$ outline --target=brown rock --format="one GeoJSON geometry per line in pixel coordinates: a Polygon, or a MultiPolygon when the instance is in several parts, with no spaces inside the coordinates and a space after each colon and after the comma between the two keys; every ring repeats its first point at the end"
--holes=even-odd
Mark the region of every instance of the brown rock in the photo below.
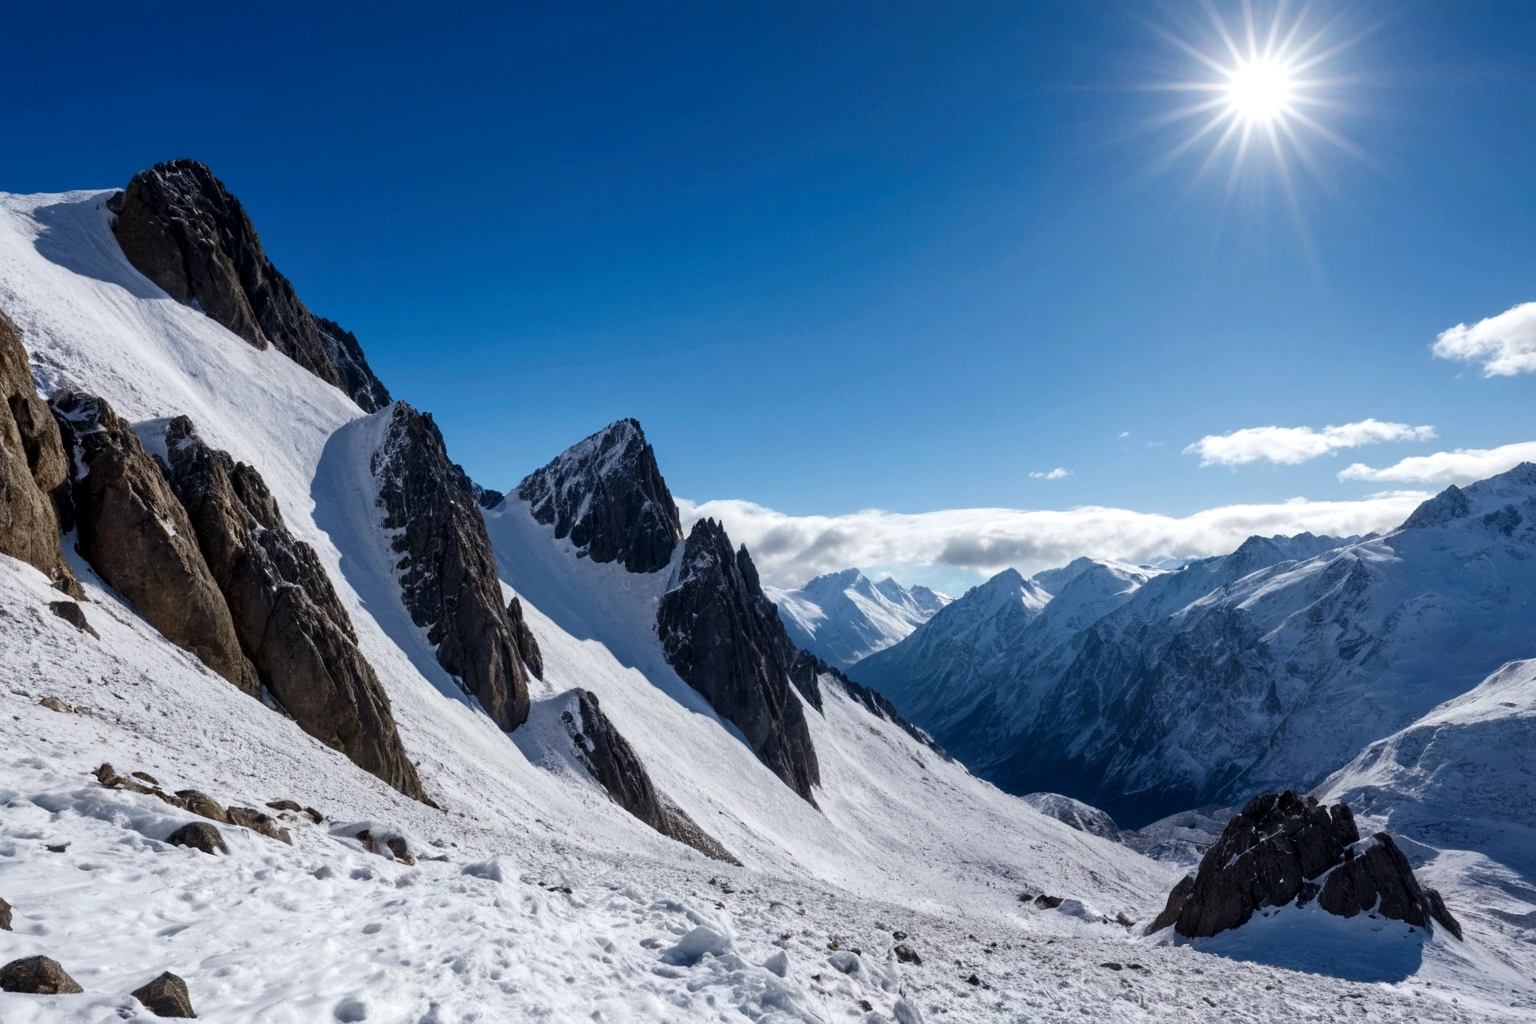
{"type": "Polygon", "coordinates": [[[27,353],[12,322],[0,311],[0,552],[24,561],[43,572],[59,588],[80,599],[84,593],[65,563],[60,542],[60,526],[50,494],[64,482],[67,465],[57,425],[36,392],[27,353]]]}
{"type": "Polygon", "coordinates": [[[200,551],[228,607],[239,644],[272,695],[305,731],[409,796],[420,798],[424,791],[400,740],[387,694],[357,644],[354,628],[313,548],[293,536],[258,471],[203,443],[186,417],[176,417],[165,430],[171,486],[189,518],[200,551]]]}
{"type": "Polygon", "coordinates": [[[43,995],[74,994],[84,991],[80,985],[72,979],[58,962],[44,956],[33,956],[12,961],[0,967],[0,990],[10,992],[43,995]]]}
{"type": "Polygon", "coordinates": [[[229,819],[227,813],[223,807],[203,792],[191,789],[177,791],[177,795],[183,802],[183,806],[189,811],[205,818],[222,823],[228,823],[229,819]]]}
{"type": "Polygon", "coordinates": [[[306,806],[302,809],[303,813],[311,819],[314,824],[321,824],[325,817],[315,808],[306,806]]]}
{"type": "Polygon", "coordinates": [[[56,697],[49,695],[39,699],[39,705],[53,711],[61,713],[75,713],[75,708],[56,697]]]}
{"type": "Polygon", "coordinates": [[[131,994],[156,1016],[164,1018],[193,1018],[197,1016],[193,1009],[187,987],[183,979],[166,971],[131,994]]]}
{"type": "Polygon", "coordinates": [[[286,799],[281,799],[270,801],[265,805],[270,809],[293,812],[296,813],[301,812],[303,808],[297,802],[286,799]]]}
{"type": "Polygon", "coordinates": [[[230,806],[227,811],[230,824],[248,828],[270,838],[292,845],[292,839],[288,830],[279,826],[275,820],[264,813],[252,808],[230,806]]]}
{"type": "Polygon", "coordinates": [[[169,844],[193,848],[211,855],[216,852],[228,854],[228,849],[221,834],[216,827],[205,822],[190,822],[175,830],[166,840],[169,844]]]}
{"type": "Polygon", "coordinates": [[[77,461],[72,467],[70,493],[79,540],[78,549],[95,570],[169,640],[195,654],[207,666],[253,697],[260,691],[254,668],[241,652],[227,605],[207,567],[186,513],[153,459],[144,450],[136,435],[102,398],[66,389],[53,396],[52,409],[77,461]]]}
{"type": "Polygon", "coordinates": [[[898,943],[894,948],[894,952],[898,960],[903,963],[908,963],[916,965],[922,965],[922,959],[918,953],[905,943],[898,943]]]}
{"type": "Polygon", "coordinates": [[[79,630],[99,639],[99,634],[88,622],[79,604],[72,601],[55,601],[49,603],[49,608],[54,614],[72,625],[79,630]]]}
{"type": "Polygon", "coordinates": [[[12,906],[2,898],[0,898],[0,930],[12,931],[12,906]]]}
{"type": "Polygon", "coordinates": [[[141,770],[136,770],[130,773],[132,776],[152,785],[159,786],[158,780],[152,775],[141,770]]]}

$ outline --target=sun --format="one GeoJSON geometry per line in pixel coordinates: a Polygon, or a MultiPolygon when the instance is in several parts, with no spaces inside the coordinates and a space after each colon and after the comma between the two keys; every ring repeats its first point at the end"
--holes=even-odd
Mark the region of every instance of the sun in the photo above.
{"type": "Polygon", "coordinates": [[[1274,58],[1260,58],[1241,62],[1230,70],[1226,87],[1226,101],[1233,115],[1247,124],[1266,124],[1289,113],[1294,93],[1293,72],[1287,65],[1274,58]]]}

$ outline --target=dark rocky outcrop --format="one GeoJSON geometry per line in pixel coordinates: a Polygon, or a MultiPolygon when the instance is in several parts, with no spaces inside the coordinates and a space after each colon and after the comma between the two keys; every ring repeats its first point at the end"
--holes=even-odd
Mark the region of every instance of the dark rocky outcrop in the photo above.
{"type": "Polygon", "coordinates": [[[185,981],[173,973],[165,972],[130,994],[158,1018],[196,1018],[185,981]]]}
{"type": "Polygon", "coordinates": [[[49,603],[49,607],[53,614],[74,626],[78,630],[99,639],[99,634],[89,623],[83,611],[78,603],[71,601],[54,601],[49,603]]]}
{"type": "Polygon", "coordinates": [[[724,848],[677,808],[668,803],[656,789],[638,755],[601,709],[597,696],[583,688],[572,692],[573,706],[562,712],[561,717],[572,740],[576,756],[616,803],[658,832],[691,846],[713,858],[738,863],[724,848]]]}
{"type": "Polygon", "coordinates": [[[526,622],[519,598],[513,597],[509,603],[507,610],[517,650],[521,660],[531,674],[540,680],[544,679],[542,655],[536,639],[526,622]]]}
{"type": "Polygon", "coordinates": [[[421,783],[399,737],[388,697],[358,645],[354,628],[314,550],[292,535],[258,470],[202,443],[187,417],[177,417],[165,429],[165,448],[171,485],[190,518],[200,550],[227,603],[239,644],[272,695],[304,730],[409,797],[423,797],[421,783]]]}
{"type": "Polygon", "coordinates": [[[177,829],[168,836],[166,842],[172,845],[189,847],[211,855],[218,853],[228,854],[228,849],[222,835],[216,827],[205,822],[190,822],[177,829]]]}
{"type": "Polygon", "coordinates": [[[13,909],[11,905],[1,897],[0,900],[0,930],[12,931],[12,919],[13,909]]]}
{"type": "Polygon", "coordinates": [[[229,823],[229,818],[225,808],[206,794],[198,790],[188,789],[177,791],[176,796],[181,799],[186,810],[205,818],[222,823],[229,823]]]}
{"type": "Polygon", "coordinates": [[[1173,889],[1164,909],[1147,929],[1149,934],[1172,925],[1181,937],[1207,937],[1245,924],[1257,910],[1294,904],[1304,906],[1316,898],[1323,910],[1348,917],[1365,910],[1428,929],[1432,920],[1438,920],[1459,938],[1461,930],[1436,892],[1421,889],[1406,859],[1389,836],[1379,832],[1362,851],[1353,815],[1345,803],[1327,806],[1289,791],[1255,796],[1233,817],[1216,843],[1205,853],[1195,874],[1184,879],[1173,889]]]}
{"type": "Polygon", "coordinates": [[[145,452],[138,438],[103,398],[67,389],[53,395],[51,407],[74,462],[70,474],[69,497],[80,553],[99,575],[172,642],[194,653],[203,663],[253,697],[260,690],[255,670],[241,650],[227,604],[204,560],[187,514],[153,458],[145,452]]]}
{"type": "Polygon", "coordinates": [[[519,483],[518,498],[528,502],[535,521],[553,526],[556,539],[568,538],[578,551],[596,562],[620,561],[630,572],[649,573],[667,566],[683,534],[677,509],[638,421],[625,418],[578,443],[519,483]]]}
{"type": "Polygon", "coordinates": [[[0,311],[0,552],[25,562],[45,573],[55,586],[80,599],[84,594],[67,566],[60,543],[60,528],[51,495],[67,480],[68,464],[57,426],[44,401],[37,395],[31,374],[28,355],[12,322],[0,311]]]}
{"type": "Polygon", "coordinates": [[[271,263],[243,206],[203,164],[183,159],[159,164],[134,176],[125,192],[114,195],[107,205],[116,215],[111,228],[132,266],[181,303],[196,304],[203,312],[257,348],[274,347],[324,381],[336,385],[368,412],[389,404],[388,393],[369,368],[355,337],[331,321],[315,318],[297,296],[291,284],[271,263]]]}
{"type": "Polygon", "coordinates": [[[819,767],[803,709],[790,675],[796,654],[772,603],[764,596],[746,548],[735,554],[721,524],[706,518],[693,526],[675,575],[661,600],[656,624],[666,658],[685,682],[701,693],[721,716],[736,726],[758,758],[796,792],[815,806],[812,787],[820,783],[819,767]]]}
{"type": "Polygon", "coordinates": [[[379,485],[378,503],[384,512],[383,528],[396,532],[391,547],[400,558],[397,564],[404,603],[415,625],[424,628],[442,667],[457,678],[501,728],[510,732],[526,720],[529,709],[527,678],[501,594],[498,573],[482,516],[467,475],[449,460],[441,434],[432,419],[403,402],[394,405],[384,440],[371,458],[371,470],[379,485]]]}
{"type": "Polygon", "coordinates": [[[485,487],[471,480],[471,489],[477,504],[484,509],[493,509],[505,499],[505,493],[485,487]]]}
{"type": "Polygon", "coordinates": [[[42,995],[76,994],[84,990],[64,969],[57,961],[38,955],[11,961],[0,967],[0,990],[8,992],[42,995]]]}

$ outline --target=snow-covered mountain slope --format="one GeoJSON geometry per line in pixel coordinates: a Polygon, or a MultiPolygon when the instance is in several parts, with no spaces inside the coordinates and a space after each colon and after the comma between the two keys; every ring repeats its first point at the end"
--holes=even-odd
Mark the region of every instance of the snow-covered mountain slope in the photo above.
{"type": "Polygon", "coordinates": [[[796,590],[765,587],[770,598],[777,604],[781,618],[795,644],[842,670],[865,658],[900,641],[942,609],[951,599],[919,584],[907,589],[890,576],[874,583],[856,568],[817,577],[796,590]]]}

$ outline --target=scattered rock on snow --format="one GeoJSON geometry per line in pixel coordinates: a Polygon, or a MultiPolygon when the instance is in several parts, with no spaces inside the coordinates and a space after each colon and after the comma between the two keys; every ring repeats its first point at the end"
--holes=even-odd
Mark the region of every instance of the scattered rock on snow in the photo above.
{"type": "Polygon", "coordinates": [[[288,799],[280,799],[267,802],[266,806],[270,809],[281,811],[288,811],[297,813],[303,810],[302,806],[296,802],[288,799]]]}
{"type": "Polygon", "coordinates": [[[176,830],[165,840],[172,845],[190,847],[211,855],[216,852],[228,854],[228,849],[221,834],[216,827],[205,822],[189,822],[176,830]]]}
{"type": "Polygon", "coordinates": [[[0,990],[16,993],[50,995],[82,993],[83,989],[64,969],[58,962],[47,957],[39,955],[11,961],[0,967],[0,990]]]}
{"type": "Polygon", "coordinates": [[[90,625],[79,604],[72,601],[54,601],[49,603],[49,608],[55,615],[69,623],[82,632],[86,633],[97,639],[101,639],[98,632],[90,625]]]}
{"type": "Polygon", "coordinates": [[[12,931],[12,906],[2,898],[0,898],[0,930],[12,931]]]}
{"type": "Polygon", "coordinates": [[[181,799],[185,808],[193,813],[205,818],[222,823],[229,823],[229,817],[224,808],[210,797],[198,790],[189,789],[177,791],[176,796],[181,799]]]}
{"type": "Polygon", "coordinates": [[[39,701],[39,705],[53,711],[60,713],[76,713],[77,709],[56,697],[50,695],[42,697],[39,701]]]}
{"type": "Polygon", "coordinates": [[[288,830],[278,825],[276,821],[268,815],[253,808],[230,806],[227,811],[229,824],[248,828],[270,838],[292,845],[292,839],[288,830]]]}
{"type": "Polygon", "coordinates": [[[920,955],[907,944],[903,942],[896,945],[893,951],[900,962],[918,965],[922,965],[922,959],[920,955]]]}
{"type": "Polygon", "coordinates": [[[171,972],[164,972],[131,994],[156,1016],[164,1018],[193,1018],[197,1016],[193,1009],[187,987],[183,979],[171,972]]]}

